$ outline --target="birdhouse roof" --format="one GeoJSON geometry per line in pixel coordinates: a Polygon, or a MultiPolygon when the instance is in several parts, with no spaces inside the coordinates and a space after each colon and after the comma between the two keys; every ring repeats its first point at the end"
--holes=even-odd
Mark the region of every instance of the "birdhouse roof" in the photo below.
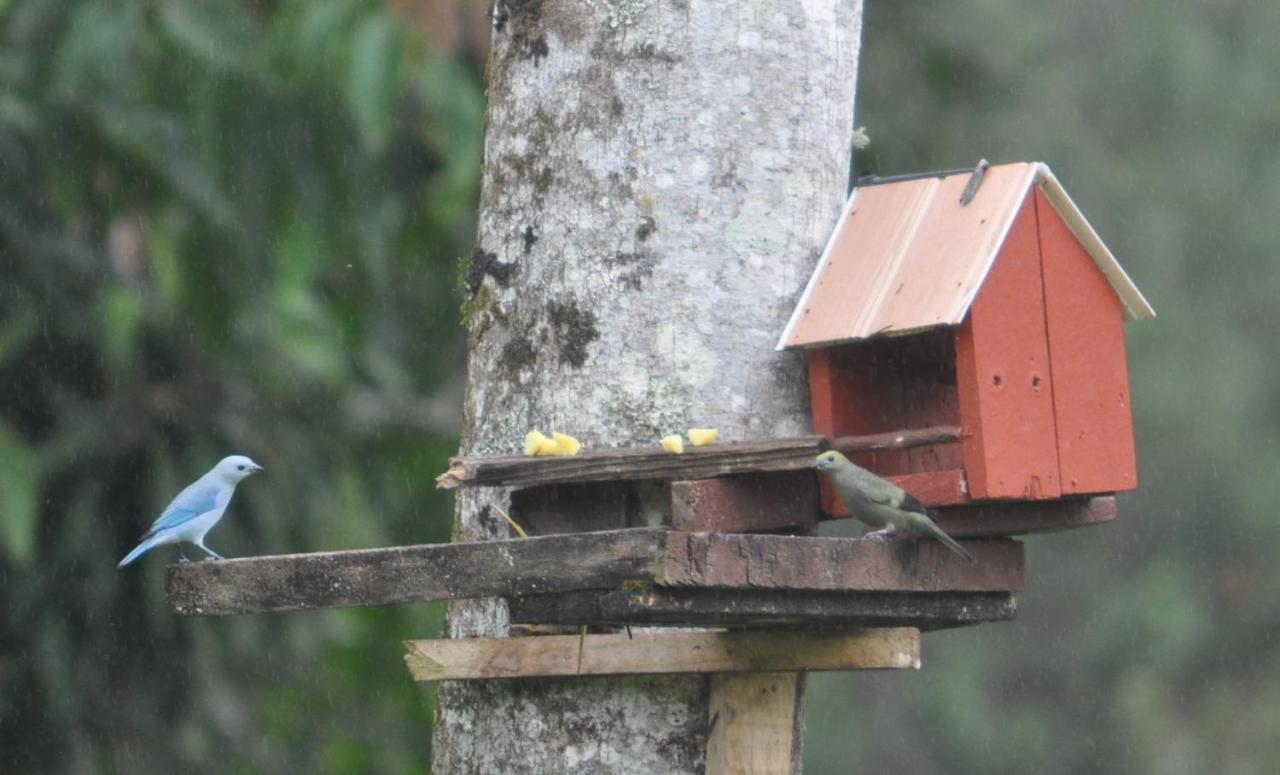
{"type": "Polygon", "coordinates": [[[1126,320],[1154,317],[1154,311],[1044,163],[1032,162],[990,166],[973,198],[966,206],[959,202],[972,174],[967,170],[859,186],[851,194],[830,239],[779,342],[778,349],[815,346],[961,323],[987,276],[1022,205],[1036,186],[1105,276],[1122,303],[1126,320]]]}

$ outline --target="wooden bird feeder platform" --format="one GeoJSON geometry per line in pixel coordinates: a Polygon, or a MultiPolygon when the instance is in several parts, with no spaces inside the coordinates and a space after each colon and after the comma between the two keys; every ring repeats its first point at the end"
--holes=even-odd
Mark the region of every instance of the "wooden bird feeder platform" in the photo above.
{"type": "Polygon", "coordinates": [[[1025,576],[1021,535],[1106,523],[1116,517],[1114,492],[1137,486],[1121,323],[1154,313],[1044,165],[1023,164],[861,185],[854,193],[779,345],[805,349],[816,436],[710,445],[674,455],[652,447],[592,450],[571,457],[467,456],[454,458],[436,483],[441,488],[506,487],[511,512],[531,537],[253,558],[170,566],[166,579],[170,605],[180,615],[219,615],[491,597],[506,598],[513,628],[532,637],[407,642],[407,664],[417,680],[694,672],[717,673],[918,667],[920,632],[1012,619],[1025,576]],[[874,540],[814,536],[820,520],[846,516],[810,469],[816,455],[834,447],[890,479],[935,511],[938,525],[975,555],[970,564],[929,539],[874,540]],[[617,629],[653,625],[678,629],[636,634],[617,629]]]}
{"type": "Polygon", "coordinates": [[[833,447],[851,451],[904,449],[958,436],[957,428],[939,427],[829,441],[821,436],[715,445],[676,455],[649,448],[599,450],[572,457],[479,456],[454,458],[438,482],[443,487],[508,486],[515,516],[531,530],[528,538],[260,557],[172,565],[166,578],[170,606],[179,614],[208,616],[488,597],[507,597],[513,626],[608,628],[643,626],[727,628],[721,633],[666,632],[647,636],[639,644],[615,633],[409,642],[407,660],[419,680],[650,672],[856,669],[918,666],[918,632],[1012,619],[1024,574],[1023,545],[1009,536],[1109,521],[1115,514],[1113,498],[1089,498],[1042,504],[993,504],[941,509],[938,522],[974,554],[978,562],[967,563],[933,541],[804,536],[823,518],[812,460],[820,451],[833,447]],[[610,529],[566,532],[584,524],[610,529]],[[660,526],[641,526],[656,516],[660,526]]]}

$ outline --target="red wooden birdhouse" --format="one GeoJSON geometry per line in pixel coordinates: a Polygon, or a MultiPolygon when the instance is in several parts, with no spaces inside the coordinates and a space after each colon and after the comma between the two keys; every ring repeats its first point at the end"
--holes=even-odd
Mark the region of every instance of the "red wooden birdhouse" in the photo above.
{"type": "Polygon", "coordinates": [[[976,181],[969,171],[872,180],[856,187],[779,343],[779,348],[805,348],[815,431],[831,438],[939,426],[959,426],[961,440],[861,456],[861,464],[902,484],[936,505],[998,499],[1038,500],[1133,489],[1137,482],[1122,322],[1154,316],[1154,312],[1047,167],[1039,162],[992,166],[976,181]],[[962,195],[972,182],[981,182],[972,198],[962,205],[962,195]]]}

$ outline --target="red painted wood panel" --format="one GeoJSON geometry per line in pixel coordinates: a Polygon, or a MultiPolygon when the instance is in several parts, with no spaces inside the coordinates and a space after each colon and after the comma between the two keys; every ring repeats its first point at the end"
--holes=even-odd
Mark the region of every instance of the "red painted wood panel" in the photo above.
{"type": "MultiPolygon", "coordinates": [[[[805,350],[808,372],[811,403],[812,432],[831,438],[842,435],[840,417],[841,413],[837,401],[838,392],[835,348],[825,347],[805,350]]],[[[820,476],[820,502],[822,510],[828,514],[841,507],[830,487],[820,476]]]]}
{"type": "Polygon", "coordinates": [[[963,470],[946,470],[921,473],[915,473],[889,477],[892,482],[915,497],[928,508],[936,507],[961,505],[969,502],[963,470]]]}
{"type": "MultiPolygon", "coordinates": [[[[956,385],[954,335],[949,326],[906,337],[895,338],[902,341],[903,355],[900,366],[904,408],[902,428],[918,428],[945,425],[961,425],[956,385]]],[[[913,473],[958,470],[963,467],[963,449],[959,442],[913,448],[907,451],[909,471],[913,473]]]]}
{"type": "Polygon", "coordinates": [[[1100,270],[1037,188],[1035,198],[1040,227],[1045,304],[1053,384],[1062,489],[1064,493],[1098,493],[1133,489],[1138,486],[1123,330],[1123,312],[1121,302],[1100,270]]]}
{"type": "Polygon", "coordinates": [[[1017,498],[1038,499],[1060,497],[1059,468],[1035,206],[1033,198],[1026,198],[964,323],[956,330],[956,367],[962,426],[965,430],[964,457],[971,499],[1017,498]]]}
{"type": "Polygon", "coordinates": [[[833,353],[831,348],[816,348],[805,351],[809,382],[812,428],[814,433],[831,438],[841,435],[835,425],[836,416],[833,353]]]}
{"type": "MultiPolygon", "coordinates": [[[[970,503],[965,489],[964,472],[957,470],[947,470],[933,472],[908,474],[886,477],[891,481],[916,498],[929,508],[964,505],[970,503]]],[[[850,516],[836,497],[832,494],[831,500],[822,502],[822,511],[828,518],[845,518],[850,516]]],[[[828,492],[826,477],[819,475],[818,479],[824,494],[828,492]]]]}

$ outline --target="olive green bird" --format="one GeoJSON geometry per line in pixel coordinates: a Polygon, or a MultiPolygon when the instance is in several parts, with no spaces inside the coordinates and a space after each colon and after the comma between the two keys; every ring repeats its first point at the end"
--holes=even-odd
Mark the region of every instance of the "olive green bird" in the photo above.
{"type": "Polygon", "coordinates": [[[924,533],[935,538],[950,550],[974,563],[973,555],[938,527],[920,501],[891,482],[854,464],[838,451],[828,451],[818,455],[812,467],[825,474],[849,514],[870,526],[880,529],[871,536],[885,536],[899,531],[924,533]]]}

